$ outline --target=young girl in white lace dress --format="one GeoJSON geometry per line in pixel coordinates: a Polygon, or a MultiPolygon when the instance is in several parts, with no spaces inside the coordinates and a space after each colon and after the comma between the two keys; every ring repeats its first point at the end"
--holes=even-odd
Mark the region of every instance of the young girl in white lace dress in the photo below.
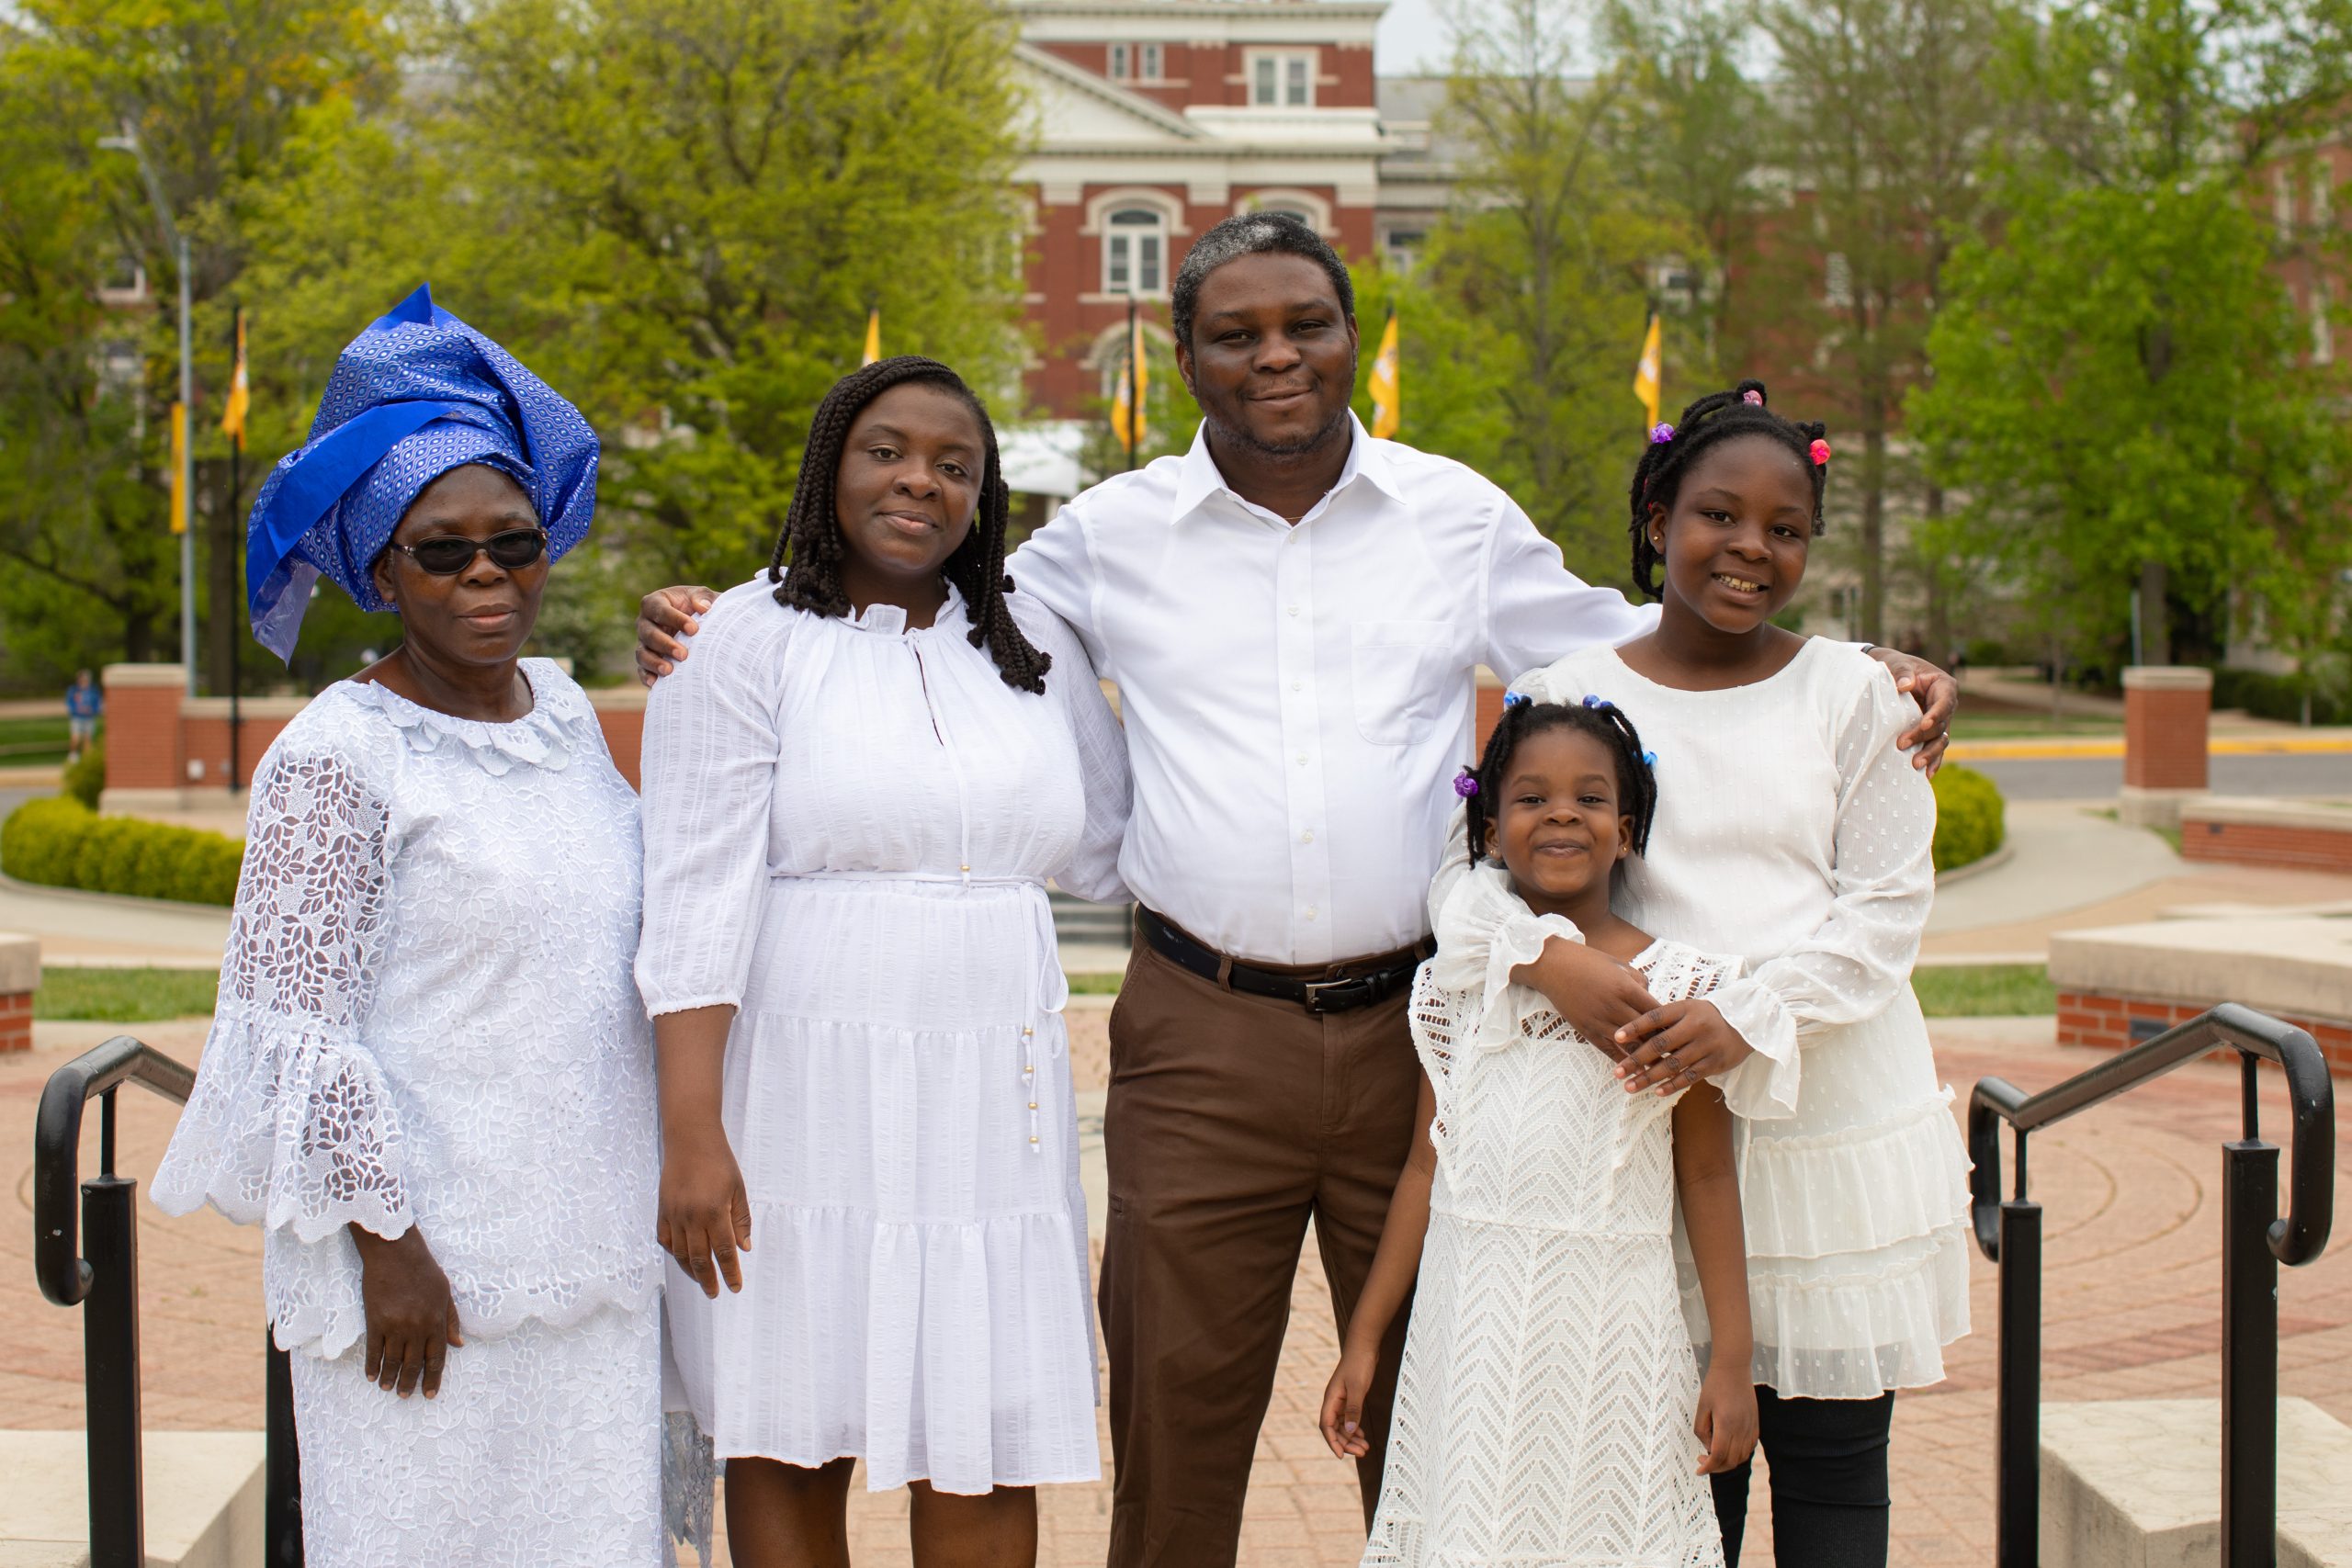
{"type": "MultiPolygon", "coordinates": [[[[1849,645],[1799,637],[1772,624],[1802,581],[1831,453],[1818,425],[1798,425],[1770,410],[1758,382],[1698,400],[1651,436],[1630,495],[1634,579],[1664,604],[1658,629],[1619,648],[1578,652],[1513,684],[1541,703],[1608,699],[1633,717],[1655,751],[1662,798],[1651,848],[1624,877],[1617,908],[1634,920],[1744,958],[1748,971],[1700,1000],[1656,993],[1621,1005],[1630,977],[1603,953],[1563,932],[1536,956],[1495,951],[1491,962],[1539,989],[1586,1032],[1628,1048],[1623,1087],[1635,1093],[1717,1079],[1741,1122],[1741,1179],[1754,1330],[1752,1358],[1717,1341],[1709,1370],[1748,1359],[1758,1389],[1760,1444],[1770,1467],[1776,1559],[1814,1568],[1867,1568],[1885,1562],[1889,1538],[1888,1450],[1894,1390],[1940,1382],[1943,1348],[1968,1331],[1967,1163],[1908,976],[1932,897],[1933,794],[1898,748],[1914,714],[1885,670],[1849,645]]],[[[1482,955],[1500,888],[1455,851],[1431,893],[1441,949],[1482,955]]],[[[1748,1501],[1746,1466],[1713,1478],[1727,1556],[1736,1565],[1748,1501]]],[[[1708,1329],[1685,1282],[1691,1333],[1704,1348],[1708,1329]]]]}
{"type": "Polygon", "coordinates": [[[1394,1197],[1373,1268],[1323,1402],[1322,1428],[1334,1452],[1352,1458],[1368,1449],[1357,1424],[1385,1333],[1416,1289],[1381,1498],[1363,1563],[1386,1568],[1560,1564],[1697,1568],[1724,1561],[1704,1475],[1744,1463],[1756,1438],[1756,1404],[1744,1359],[1724,1359],[1702,1382],[1682,1323],[1671,1237],[1678,1194],[1716,1343],[1742,1348],[1749,1332],[1731,1115],[1712,1085],[1641,1099],[1619,1091],[1611,1063],[1509,970],[1571,930],[1645,976],[1653,992],[1679,998],[1710,993],[1739,966],[1648,935],[1610,911],[1611,883],[1646,841],[1657,796],[1639,738],[1623,714],[1606,706],[1537,705],[1513,693],[1477,768],[1460,778],[1471,839],[1508,883],[1476,955],[1442,948],[1417,978],[1411,1021],[1424,1072],[1417,1145],[1394,1197]]]}

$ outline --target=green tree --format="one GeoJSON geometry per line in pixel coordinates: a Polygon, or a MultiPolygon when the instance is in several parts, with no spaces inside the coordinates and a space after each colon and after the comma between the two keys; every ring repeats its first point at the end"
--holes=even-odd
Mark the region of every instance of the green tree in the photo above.
{"type": "Polygon", "coordinates": [[[2101,0],[2018,27],[2003,65],[2003,104],[2028,134],[1987,162],[1987,193],[2002,219],[1998,233],[1969,239],[1951,258],[1944,307],[1928,342],[1937,377],[1912,402],[1938,474],[1967,493],[1955,537],[1993,549],[2038,592],[2064,602],[2077,646],[2112,645],[2135,592],[2145,661],[2171,660],[2170,599],[2209,610],[2232,581],[2278,598],[2283,625],[2312,626],[2322,618],[2280,596],[2340,550],[2346,459],[2337,375],[2302,355],[2311,339],[2275,271],[2276,238],[2257,214],[2251,175],[2287,136],[2343,96],[2344,16],[2333,3],[2188,7],[2173,0],[2101,0]]]}

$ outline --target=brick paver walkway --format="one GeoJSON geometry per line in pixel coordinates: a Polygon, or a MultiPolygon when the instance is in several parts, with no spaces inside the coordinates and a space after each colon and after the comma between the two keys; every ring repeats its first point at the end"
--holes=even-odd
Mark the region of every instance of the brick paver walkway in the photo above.
{"type": "MultiPolygon", "coordinates": [[[[2036,1139],[2034,1192],[2046,1205],[2046,1397],[2056,1401],[2218,1393],[2218,1144],[2236,1134],[2235,1071],[2201,1064],[2036,1139]]],[[[177,1221],[142,1213],[141,1298],[147,1421],[159,1427],[257,1427],[261,1421],[262,1351],[256,1235],[208,1213],[177,1221]]],[[[1979,1334],[1953,1351],[1948,1382],[1898,1401],[1894,1456],[1894,1562],[1906,1565],[1988,1562],[1992,1491],[1994,1270],[1979,1260],[1974,1292],[1979,1334]]],[[[1281,1378],[1258,1452],[1241,1558],[1250,1568],[1321,1568],[1355,1562],[1362,1531],[1350,1473],[1321,1449],[1312,1414],[1333,1355],[1333,1335],[1312,1247],[1302,1263],[1281,1378]]],[[[40,1300],[30,1273],[30,1133],[34,1103],[46,1073],[107,1032],[96,1026],[44,1026],[42,1049],[0,1062],[0,1163],[12,1201],[0,1227],[0,1427],[74,1427],[81,1420],[79,1316],[40,1300]]],[[[2281,1392],[2304,1396],[2352,1422],[2352,1244],[2308,1269],[2281,1273],[2281,1392]]],[[[2098,1058],[2051,1045],[2048,1021],[1967,1021],[1937,1023],[1939,1062],[1962,1100],[1979,1075],[2000,1074],[2029,1089],[2043,1087],[2098,1058]]],[[[1089,1568],[1102,1562],[1109,1518],[1106,1487],[1050,1488],[1043,1499],[1046,1565],[1089,1568]]],[[[858,1496],[853,1538],[860,1565],[906,1563],[903,1495],[858,1496]]],[[[170,1129],[169,1107],[128,1090],[120,1131],[126,1171],[146,1179],[170,1129]]],[[[1080,1086],[1101,1083],[1104,1012],[1073,1012],[1080,1086]]],[[[141,1036],[186,1060],[195,1056],[200,1025],[142,1025],[141,1036]]],[[[1759,1506],[1747,1562],[1769,1563],[1770,1524],[1759,1506]]],[[[2352,1202],[2352,1151],[2339,1156],[2338,1202],[2352,1202]]],[[[2284,1114],[2275,1092],[2266,1100],[2267,1128],[2283,1136],[2284,1114]]],[[[95,1114],[85,1157],[96,1157],[95,1114]]]]}

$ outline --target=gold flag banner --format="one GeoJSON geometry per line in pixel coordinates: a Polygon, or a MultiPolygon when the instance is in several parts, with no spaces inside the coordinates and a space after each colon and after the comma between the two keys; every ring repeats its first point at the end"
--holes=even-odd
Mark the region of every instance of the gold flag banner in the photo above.
{"type": "Polygon", "coordinates": [[[187,532],[188,499],[187,491],[187,409],[185,403],[175,402],[171,408],[171,428],[170,532],[176,536],[187,532]]]}
{"type": "Polygon", "coordinates": [[[1658,423],[1661,391],[1662,342],[1662,323],[1659,316],[1654,312],[1649,315],[1646,333],[1633,383],[1633,392],[1644,405],[1646,415],[1645,431],[1658,423]]]}
{"type": "Polygon", "coordinates": [[[879,306],[870,309],[865,341],[862,366],[873,365],[881,358],[881,331],[879,306]]]}
{"type": "Polygon", "coordinates": [[[232,439],[237,450],[242,452],[245,446],[246,422],[250,400],[246,350],[244,313],[240,309],[235,317],[235,352],[232,381],[220,427],[222,434],[232,439]]]}
{"type": "Polygon", "coordinates": [[[1125,357],[1114,396],[1112,417],[1113,432],[1123,446],[1131,454],[1139,452],[1146,440],[1148,426],[1147,405],[1148,376],[1142,321],[1139,316],[1134,321],[1125,357]]]}
{"type": "Polygon", "coordinates": [[[1401,386],[1398,319],[1393,305],[1390,309],[1371,371],[1370,394],[1375,413],[1371,434],[1380,439],[1395,438],[1401,428],[1401,386]]]}

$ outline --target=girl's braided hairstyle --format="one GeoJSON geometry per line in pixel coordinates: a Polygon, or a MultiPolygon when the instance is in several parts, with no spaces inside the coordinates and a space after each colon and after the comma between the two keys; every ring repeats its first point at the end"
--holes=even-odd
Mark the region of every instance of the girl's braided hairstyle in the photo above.
{"type": "Polygon", "coordinates": [[[1602,699],[1589,696],[1582,705],[1539,703],[1514,693],[1506,695],[1504,710],[1475,770],[1464,770],[1456,789],[1464,793],[1469,849],[1473,864],[1485,856],[1487,828],[1499,818],[1501,795],[1516,750],[1530,736],[1558,728],[1574,730],[1600,739],[1614,759],[1621,814],[1632,818],[1631,847],[1635,854],[1645,853],[1657,807],[1657,788],[1651,756],[1644,750],[1636,728],[1621,708],[1602,699]]]}
{"type": "Polygon", "coordinates": [[[1662,599],[1662,589],[1654,576],[1662,558],[1649,539],[1650,508],[1659,505],[1671,512],[1683,479],[1702,453],[1728,439],[1758,434],[1781,444],[1804,463],[1813,487],[1812,531],[1816,536],[1826,531],[1822,505],[1826,476],[1826,461],[1816,460],[1814,444],[1825,437],[1825,424],[1792,421],[1768,409],[1764,383],[1749,378],[1730,390],[1708,394],[1687,406],[1674,424],[1656,427],[1635,469],[1630,491],[1630,531],[1634,584],[1646,599],[1662,599]]]}
{"type": "Polygon", "coordinates": [[[901,355],[864,367],[837,381],[816,410],[789,511],[773,553],[768,573],[777,604],[824,616],[845,616],[853,608],[839,578],[843,545],[837,512],[836,485],[847,435],[857,415],[878,395],[895,387],[916,382],[936,387],[963,400],[978,421],[986,451],[978,512],[969,534],[942,566],[942,576],[961,592],[973,626],[968,640],[990,653],[1008,686],[1040,694],[1052,659],[1027,640],[1013,619],[1005,596],[1014,586],[1003,570],[1010,504],[995,434],[985,407],[958,375],[940,361],[901,355]]]}

